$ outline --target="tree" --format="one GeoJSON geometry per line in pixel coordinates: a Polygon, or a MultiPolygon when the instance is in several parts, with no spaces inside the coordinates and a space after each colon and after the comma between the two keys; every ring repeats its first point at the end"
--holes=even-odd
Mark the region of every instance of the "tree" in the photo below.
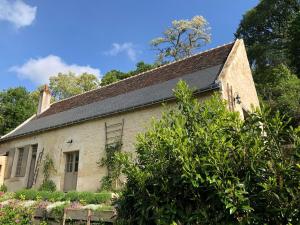
{"type": "Polygon", "coordinates": [[[112,70],[108,72],[103,76],[103,78],[101,80],[101,86],[105,86],[109,84],[114,83],[125,78],[126,78],[126,74],[118,70],[112,70]]]}
{"type": "Polygon", "coordinates": [[[297,14],[300,9],[300,5],[299,0],[261,0],[257,6],[246,13],[243,18],[235,35],[239,38],[243,38],[245,42],[250,62],[252,66],[254,80],[259,94],[264,101],[275,111],[280,110],[280,112],[289,116],[293,117],[292,122],[295,125],[300,124],[299,113],[299,80],[296,76],[292,74],[293,69],[297,68],[299,53],[298,46],[299,32],[297,18],[297,14]]]}
{"type": "Polygon", "coordinates": [[[124,167],[123,171],[127,177],[127,183],[118,201],[118,216],[117,221],[121,224],[249,224],[299,224],[300,220],[299,206],[300,202],[300,129],[294,130],[286,126],[278,114],[269,114],[265,111],[251,113],[246,120],[242,121],[237,113],[228,111],[225,103],[216,96],[202,103],[192,97],[193,93],[184,82],[180,82],[175,91],[177,102],[175,107],[163,114],[162,118],[154,123],[146,133],[138,136],[136,148],[136,159],[131,161],[129,156],[123,153],[118,156],[124,167]]]}
{"type": "Polygon", "coordinates": [[[49,85],[52,92],[53,97],[57,100],[61,100],[72,96],[78,94],[94,89],[100,86],[100,82],[99,80],[95,75],[91,74],[84,73],[79,76],[77,76],[73,73],[69,72],[71,73],[65,74],[60,73],[56,76],[54,76],[50,77],[50,85],[49,85]]]}
{"type": "Polygon", "coordinates": [[[296,73],[298,74],[298,78],[300,78],[300,12],[299,12],[294,20],[291,24],[289,28],[289,36],[288,47],[289,55],[291,59],[291,63],[295,68],[296,73]]]}
{"type": "Polygon", "coordinates": [[[267,69],[264,69],[264,76],[257,81],[257,89],[260,94],[261,99],[269,106],[270,106],[273,112],[280,110],[281,113],[286,115],[289,119],[291,116],[291,122],[296,126],[300,126],[300,81],[295,74],[293,74],[287,66],[282,64],[275,67],[271,67],[267,69]]]}
{"type": "Polygon", "coordinates": [[[37,108],[37,103],[38,103],[24,87],[18,87],[16,88],[11,88],[0,92],[0,136],[7,133],[19,125],[35,113],[37,108]]]}
{"type": "Polygon", "coordinates": [[[287,51],[288,33],[288,28],[291,21],[295,18],[296,14],[300,9],[300,5],[299,0],[261,0],[257,6],[246,13],[243,18],[235,35],[238,38],[244,39],[248,52],[249,59],[252,66],[254,65],[260,67],[273,65],[277,65],[281,63],[288,63],[287,51]]]}
{"type": "Polygon", "coordinates": [[[211,36],[209,30],[208,23],[204,17],[200,16],[196,16],[189,20],[175,20],[172,22],[172,26],[168,28],[164,31],[163,36],[152,40],[151,45],[158,53],[158,62],[162,63],[166,61],[173,60],[177,60],[191,55],[198,49],[202,47],[206,43],[210,42],[211,36]]]}
{"type": "Polygon", "coordinates": [[[158,66],[155,64],[148,64],[142,61],[141,61],[136,64],[136,69],[125,73],[118,70],[112,70],[106,73],[103,77],[101,81],[101,86],[104,86],[124,79],[138,74],[144,72],[148,71],[148,70],[156,68],[158,66]]]}

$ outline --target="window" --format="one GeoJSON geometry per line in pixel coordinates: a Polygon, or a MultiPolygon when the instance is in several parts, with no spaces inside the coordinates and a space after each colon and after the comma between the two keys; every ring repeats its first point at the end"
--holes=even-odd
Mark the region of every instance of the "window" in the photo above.
{"type": "Polygon", "coordinates": [[[79,152],[70,152],[72,153],[67,153],[66,156],[66,172],[78,172],[79,156],[79,152]]]}
{"type": "Polygon", "coordinates": [[[73,155],[71,154],[67,154],[67,161],[66,168],[66,172],[73,172],[73,155]]]}
{"type": "Polygon", "coordinates": [[[19,177],[21,176],[22,165],[24,153],[24,148],[20,148],[19,151],[17,164],[16,171],[16,176],[19,177]]]}

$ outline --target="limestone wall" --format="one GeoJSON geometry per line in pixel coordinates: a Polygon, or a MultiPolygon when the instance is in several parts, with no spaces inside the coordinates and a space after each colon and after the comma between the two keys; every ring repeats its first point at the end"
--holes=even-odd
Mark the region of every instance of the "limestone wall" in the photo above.
{"type": "MultiPolygon", "coordinates": [[[[17,139],[7,143],[0,145],[0,150],[16,149],[24,146],[38,144],[38,148],[37,155],[44,149],[44,155],[49,154],[54,162],[57,173],[51,177],[55,182],[59,190],[63,190],[64,183],[65,157],[65,152],[79,151],[79,168],[77,186],[77,191],[96,191],[100,185],[99,180],[107,174],[106,168],[99,168],[96,162],[105,156],[105,121],[109,124],[121,122],[124,118],[123,144],[122,151],[134,151],[134,143],[137,134],[144,131],[150,123],[153,117],[159,118],[163,109],[159,104],[155,106],[131,112],[116,115],[112,117],[89,121],[80,124],[58,129],[50,131],[33,136],[17,139]],[[71,139],[73,143],[68,143],[71,139]]],[[[14,159],[14,165],[12,171],[12,177],[4,181],[11,192],[26,187],[27,185],[32,150],[30,148],[26,172],[24,177],[15,177],[16,167],[18,157],[17,150],[14,159]]],[[[43,178],[41,169],[40,168],[38,179],[34,187],[39,187],[43,178]]]]}
{"type": "Polygon", "coordinates": [[[233,103],[234,107],[233,110],[240,112],[241,117],[243,118],[243,110],[251,111],[252,107],[259,107],[259,102],[252,75],[248,60],[246,51],[243,40],[237,40],[226,62],[222,71],[219,76],[220,81],[222,86],[222,95],[225,100],[229,100],[231,98],[240,97],[240,105],[235,100],[233,103]],[[232,92],[232,97],[227,94],[231,95],[232,92]]]}
{"type": "Polygon", "coordinates": [[[0,186],[3,185],[4,181],[5,168],[6,164],[6,156],[0,156],[0,186]]]}

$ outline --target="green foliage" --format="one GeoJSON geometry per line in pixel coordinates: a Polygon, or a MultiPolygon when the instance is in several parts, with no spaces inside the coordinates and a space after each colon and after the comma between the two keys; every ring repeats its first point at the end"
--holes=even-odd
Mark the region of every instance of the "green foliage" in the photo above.
{"type": "Polygon", "coordinates": [[[166,29],[163,33],[163,37],[156,38],[151,41],[151,46],[158,52],[157,59],[158,62],[161,63],[167,62],[171,60],[177,60],[191,55],[198,49],[209,42],[211,38],[209,31],[208,23],[204,17],[200,16],[196,16],[189,20],[176,20],[172,21],[172,26],[166,29]]]}
{"type": "Polygon", "coordinates": [[[56,190],[56,186],[54,182],[51,180],[50,179],[51,174],[55,172],[56,172],[56,168],[55,170],[53,159],[47,154],[43,160],[43,182],[39,188],[40,191],[52,191],[52,192],[56,190]]]}
{"type": "Polygon", "coordinates": [[[78,94],[97,88],[100,84],[99,80],[95,75],[91,74],[84,73],[79,76],[77,76],[73,73],[64,74],[60,73],[58,75],[50,77],[50,82],[49,86],[52,92],[52,94],[56,100],[61,100],[72,96],[78,94]]]}
{"type": "Polygon", "coordinates": [[[121,166],[119,162],[116,157],[116,154],[121,151],[122,143],[120,142],[112,144],[106,146],[105,151],[106,149],[106,157],[102,158],[98,163],[99,167],[100,167],[106,166],[108,173],[108,175],[103,177],[101,180],[101,190],[113,190],[114,188],[114,184],[118,179],[121,173],[121,166]]]}
{"type": "Polygon", "coordinates": [[[148,64],[141,61],[136,64],[136,69],[128,72],[127,73],[116,70],[112,70],[106,73],[101,80],[101,86],[104,86],[124,79],[130,77],[157,67],[157,65],[155,64],[148,64]]]}
{"type": "Polygon", "coordinates": [[[7,200],[12,199],[15,197],[15,193],[11,192],[0,192],[0,203],[7,200]]]}
{"type": "Polygon", "coordinates": [[[57,191],[53,192],[47,191],[39,191],[31,189],[26,189],[18,191],[17,191],[14,196],[10,197],[13,198],[21,200],[40,200],[54,202],[58,201],[62,201],[81,202],[85,204],[99,204],[109,202],[111,199],[112,194],[109,192],[104,191],[99,193],[87,192],[78,192],[74,191],[68,192],[66,193],[57,191]]]}
{"type": "Polygon", "coordinates": [[[127,177],[127,184],[118,202],[118,224],[264,224],[299,224],[300,213],[299,209],[300,201],[300,127],[297,131],[287,127],[278,114],[270,114],[266,111],[250,113],[246,121],[242,121],[237,113],[228,111],[225,103],[215,96],[204,102],[200,102],[192,97],[192,93],[184,82],[180,82],[175,90],[175,94],[178,100],[175,108],[163,114],[162,119],[153,123],[151,129],[138,137],[137,146],[137,157],[133,162],[127,154],[119,154],[119,159],[124,166],[123,171],[127,177]]]}
{"type": "Polygon", "coordinates": [[[244,16],[236,33],[236,37],[244,39],[247,48],[247,52],[252,66],[254,78],[257,87],[258,93],[265,103],[271,108],[273,112],[279,110],[282,114],[286,114],[292,118],[291,124],[295,127],[300,124],[299,107],[299,81],[300,73],[299,60],[300,42],[299,38],[300,34],[300,15],[299,17],[300,4],[299,0],[261,0],[257,6],[248,12],[244,16]],[[295,71],[299,74],[293,74],[292,71],[295,71]]]}
{"type": "Polygon", "coordinates": [[[300,13],[299,11],[297,15],[295,18],[291,24],[290,24],[288,32],[289,37],[288,44],[288,48],[289,56],[291,59],[291,63],[293,67],[295,67],[297,75],[298,73],[298,78],[300,78],[300,13]]]}
{"type": "Polygon", "coordinates": [[[32,189],[23,189],[25,190],[20,190],[15,193],[15,197],[16,199],[31,200],[35,200],[37,198],[38,192],[36,190],[32,189]]]}
{"type": "Polygon", "coordinates": [[[39,191],[48,191],[52,192],[56,191],[56,184],[51,180],[44,180],[40,187],[39,186],[39,191]]]}
{"type": "Polygon", "coordinates": [[[287,51],[288,35],[288,28],[291,21],[295,18],[296,14],[300,9],[300,5],[299,0],[261,0],[257,6],[246,13],[243,18],[236,33],[236,37],[244,39],[247,49],[248,56],[251,64],[260,67],[275,65],[275,66],[281,63],[288,63],[287,51]]]}
{"type": "Polygon", "coordinates": [[[19,206],[15,205],[7,205],[0,207],[0,224],[7,225],[25,225],[32,224],[32,221],[31,221],[33,214],[33,210],[30,208],[23,208],[19,206]]]}
{"type": "Polygon", "coordinates": [[[264,103],[271,107],[273,113],[277,111],[277,110],[291,118],[291,124],[294,124],[295,127],[300,124],[300,79],[298,79],[296,75],[291,72],[287,66],[282,65],[278,65],[278,66],[265,69],[262,71],[256,71],[265,75],[258,80],[257,85],[257,89],[260,96],[264,103]]]}
{"type": "Polygon", "coordinates": [[[120,80],[127,78],[127,74],[117,70],[112,70],[108,72],[103,76],[103,78],[101,80],[101,86],[104,86],[109,84],[114,83],[120,80]]]}
{"type": "Polygon", "coordinates": [[[16,88],[11,88],[0,92],[0,136],[4,135],[19,125],[34,114],[36,111],[37,106],[37,102],[33,99],[29,92],[23,87],[18,87],[16,88]]]}
{"type": "Polygon", "coordinates": [[[3,183],[0,187],[0,192],[5,192],[3,193],[7,192],[7,186],[4,184],[3,183]]]}

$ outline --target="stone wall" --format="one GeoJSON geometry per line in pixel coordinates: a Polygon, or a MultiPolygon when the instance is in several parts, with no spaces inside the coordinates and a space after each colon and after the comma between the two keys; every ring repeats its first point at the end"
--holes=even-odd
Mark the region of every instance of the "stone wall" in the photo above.
{"type": "Polygon", "coordinates": [[[0,156],[0,186],[3,185],[4,181],[5,170],[6,162],[6,156],[0,156]]]}

